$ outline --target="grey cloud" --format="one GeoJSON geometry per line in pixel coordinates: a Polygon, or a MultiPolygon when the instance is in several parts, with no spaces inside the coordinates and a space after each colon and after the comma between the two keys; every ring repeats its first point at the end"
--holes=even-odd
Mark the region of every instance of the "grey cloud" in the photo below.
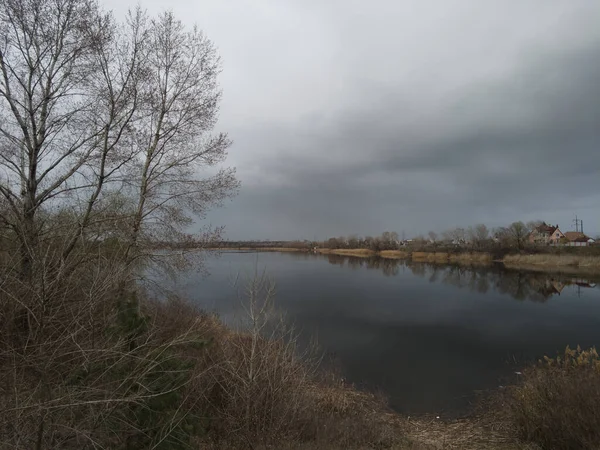
{"type": "Polygon", "coordinates": [[[360,110],[332,119],[300,122],[290,129],[260,130],[265,146],[279,149],[281,157],[274,154],[260,162],[260,173],[277,173],[285,182],[287,193],[282,200],[277,193],[266,191],[261,194],[266,199],[272,198],[278,211],[295,217],[299,207],[305,215],[285,226],[303,235],[302,225],[320,230],[325,234],[339,232],[378,232],[369,222],[346,212],[357,207],[365,213],[389,218],[388,224],[379,224],[381,228],[420,230],[419,223],[434,229],[458,222],[467,224],[469,215],[484,221],[486,215],[473,214],[472,207],[489,209],[489,218],[499,222],[492,212],[503,206],[511,211],[505,220],[510,221],[526,216],[534,208],[546,209],[545,218],[555,209],[563,222],[568,219],[562,209],[567,205],[577,206],[575,199],[600,194],[598,179],[600,164],[600,60],[594,57],[600,50],[599,42],[564,53],[533,56],[507,78],[471,86],[458,98],[426,117],[410,129],[404,123],[403,104],[392,91],[387,102],[363,115],[360,110]],[[316,196],[326,197],[320,208],[310,201],[316,196]],[[356,222],[354,231],[339,223],[356,222]],[[408,221],[401,211],[411,215],[408,221]],[[306,187],[314,189],[311,196],[306,187]],[[399,214],[390,214],[390,208],[399,214]]]}
{"type": "MultiPolygon", "coordinates": [[[[541,218],[568,227],[575,212],[584,217],[588,230],[600,231],[600,173],[600,26],[600,3],[581,0],[532,0],[527,2],[444,0],[430,2],[381,0],[275,1],[174,0],[171,8],[188,23],[197,22],[220,49],[224,60],[222,117],[218,128],[229,132],[234,141],[229,162],[237,167],[242,184],[241,195],[224,208],[210,213],[210,222],[224,224],[230,238],[321,238],[335,234],[373,234],[388,229],[414,234],[482,221],[494,226],[515,220],[541,218]]],[[[164,6],[157,0],[148,0],[147,6],[156,11],[164,6]]],[[[126,2],[112,5],[121,9],[126,2]]]]}

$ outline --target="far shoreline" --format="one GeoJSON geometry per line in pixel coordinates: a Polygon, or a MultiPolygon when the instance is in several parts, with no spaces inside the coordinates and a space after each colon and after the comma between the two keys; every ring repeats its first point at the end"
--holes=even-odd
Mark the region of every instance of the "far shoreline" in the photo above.
{"type": "Polygon", "coordinates": [[[468,251],[456,252],[415,251],[407,250],[390,250],[376,251],[369,249],[339,249],[319,248],[315,249],[286,247],[240,247],[238,248],[215,248],[216,251],[271,252],[292,253],[306,253],[344,256],[360,258],[366,258],[379,257],[389,259],[411,260],[417,262],[425,262],[435,264],[453,264],[477,266],[488,265],[496,263],[502,263],[506,269],[521,270],[529,270],[547,272],[562,272],[600,275],[600,256],[590,256],[571,254],[556,254],[552,253],[530,254],[510,254],[495,259],[493,254],[489,252],[468,251]]]}

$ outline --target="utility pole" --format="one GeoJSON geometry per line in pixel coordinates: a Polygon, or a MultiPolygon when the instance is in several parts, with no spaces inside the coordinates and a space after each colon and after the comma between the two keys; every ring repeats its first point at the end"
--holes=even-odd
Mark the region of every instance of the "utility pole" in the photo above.
{"type": "Polygon", "coordinates": [[[577,214],[575,218],[573,221],[575,223],[576,231],[577,232],[579,232],[579,227],[580,219],[579,221],[577,214]]]}

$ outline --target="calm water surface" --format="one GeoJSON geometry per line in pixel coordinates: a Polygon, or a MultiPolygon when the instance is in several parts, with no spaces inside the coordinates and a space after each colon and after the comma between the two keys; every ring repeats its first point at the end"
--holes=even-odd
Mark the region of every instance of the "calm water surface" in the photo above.
{"type": "Polygon", "coordinates": [[[301,331],[303,337],[316,336],[319,344],[348,380],[368,389],[383,391],[395,409],[408,414],[429,413],[455,415],[464,412],[475,398],[475,393],[512,382],[523,364],[547,354],[552,355],[567,345],[590,346],[600,344],[600,292],[592,279],[563,274],[539,274],[521,271],[508,271],[497,267],[469,269],[451,266],[437,266],[376,258],[366,259],[306,254],[225,252],[221,256],[207,260],[208,277],[191,275],[179,283],[179,289],[205,309],[218,312],[225,321],[233,322],[243,314],[234,280],[250,277],[256,267],[267,272],[276,284],[278,306],[301,331]]]}

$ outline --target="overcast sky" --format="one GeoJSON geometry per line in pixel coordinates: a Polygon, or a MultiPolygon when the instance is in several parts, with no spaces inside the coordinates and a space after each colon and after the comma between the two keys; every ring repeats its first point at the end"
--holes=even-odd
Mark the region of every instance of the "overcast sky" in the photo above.
{"type": "MultiPolygon", "coordinates": [[[[228,163],[236,167],[242,184],[240,195],[221,209],[209,213],[208,222],[225,225],[228,239],[311,239],[343,234],[377,234],[386,230],[413,235],[483,222],[491,226],[537,219],[560,224],[563,231],[570,231],[575,213],[584,220],[586,232],[600,232],[600,1],[590,0],[428,0],[171,0],[168,5],[186,24],[198,24],[218,48],[225,68],[220,79],[224,94],[218,131],[226,131],[234,141],[228,163]]],[[[104,4],[121,16],[134,2],[110,0],[104,4]]],[[[165,1],[144,1],[142,5],[154,13],[167,7],[165,1]]]]}

